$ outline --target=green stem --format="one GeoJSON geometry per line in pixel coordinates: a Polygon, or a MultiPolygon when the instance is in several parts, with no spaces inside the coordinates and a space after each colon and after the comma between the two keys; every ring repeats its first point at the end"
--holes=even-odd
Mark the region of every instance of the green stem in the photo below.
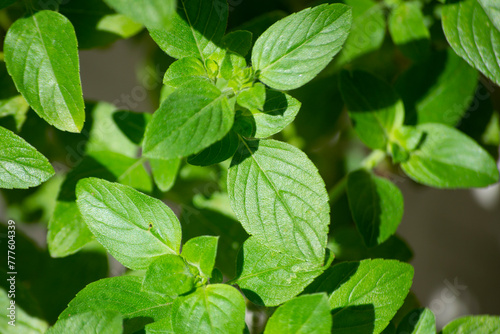
{"type": "Polygon", "coordinates": [[[362,160],[361,167],[366,169],[371,170],[374,168],[385,158],[386,154],[384,151],[378,150],[373,150],[363,161],[362,160]]]}

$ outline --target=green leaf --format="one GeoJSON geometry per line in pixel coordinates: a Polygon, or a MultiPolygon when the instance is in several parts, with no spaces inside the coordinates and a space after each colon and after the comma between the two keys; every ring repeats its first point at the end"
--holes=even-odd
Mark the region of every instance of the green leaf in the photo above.
{"type": "Polygon", "coordinates": [[[253,48],[252,55],[252,63],[255,70],[259,72],[259,79],[270,87],[281,90],[289,90],[297,88],[312,80],[332,59],[340,50],[347,37],[351,24],[351,11],[349,7],[341,4],[325,5],[316,6],[291,15],[275,23],[258,38],[253,48]]]}
{"type": "Polygon", "coordinates": [[[0,308],[5,311],[6,318],[0,324],[0,331],[4,334],[16,334],[20,333],[39,334],[45,333],[49,325],[43,320],[31,315],[23,309],[20,298],[20,285],[16,285],[18,297],[18,299],[14,300],[8,297],[8,292],[0,288],[0,308]],[[11,300],[15,301],[15,326],[8,324],[11,320],[10,316],[11,300]]]}
{"type": "Polygon", "coordinates": [[[148,123],[151,118],[151,114],[140,112],[136,112],[121,110],[122,111],[117,111],[112,114],[113,119],[116,125],[127,138],[133,143],[137,145],[140,145],[144,136],[145,130],[148,123]]]}
{"type": "Polygon", "coordinates": [[[322,264],[324,260],[329,221],[329,210],[328,197],[323,181],[314,165],[303,152],[291,145],[282,142],[271,140],[243,142],[231,163],[228,174],[228,192],[233,210],[247,232],[264,244],[277,251],[287,253],[290,257],[316,264],[322,264]]]}
{"type": "Polygon", "coordinates": [[[59,315],[59,320],[70,318],[82,313],[91,312],[115,311],[120,313],[124,319],[124,328],[125,332],[132,333],[143,328],[147,323],[165,318],[169,315],[172,301],[166,299],[160,295],[150,292],[141,290],[141,287],[143,278],[136,276],[122,276],[103,279],[92,283],[88,285],[76,295],[74,299],[70,301],[67,308],[59,315]]]}
{"type": "Polygon", "coordinates": [[[215,263],[216,258],[218,241],[218,237],[210,236],[200,236],[189,240],[183,245],[182,252],[182,257],[190,264],[198,268],[199,272],[203,275],[208,279],[211,277],[212,273],[215,263]]]}
{"type": "Polygon", "coordinates": [[[420,183],[439,188],[456,188],[483,187],[499,181],[499,172],[495,162],[491,156],[472,139],[455,129],[441,124],[428,123],[417,126],[417,129],[424,132],[424,138],[422,144],[410,156],[409,160],[400,165],[409,177],[420,183]]]}
{"type": "Polygon", "coordinates": [[[23,139],[7,129],[0,127],[0,188],[13,189],[11,188],[25,189],[31,187],[37,186],[44,182],[54,175],[55,173],[53,168],[47,159],[32,146],[23,139]]]}
{"type": "Polygon", "coordinates": [[[139,2],[132,0],[104,0],[107,4],[118,12],[129,17],[138,22],[141,23],[149,28],[164,29],[170,25],[175,12],[176,4],[176,0],[145,0],[139,2]]]}
{"type": "Polygon", "coordinates": [[[155,112],[152,119],[147,128],[143,145],[144,150],[143,155],[149,158],[169,159],[185,157],[200,151],[223,138],[232,127],[234,119],[234,111],[225,95],[221,94],[220,90],[207,81],[194,81],[189,85],[180,88],[173,93],[161,104],[160,109],[155,112]]]}
{"type": "Polygon", "coordinates": [[[169,26],[161,30],[149,29],[150,34],[154,41],[170,56],[178,59],[191,56],[197,57],[203,61],[215,52],[219,51],[219,47],[226,28],[228,8],[226,1],[214,0],[179,0],[177,13],[173,17],[169,26]]]}
{"type": "Polygon", "coordinates": [[[155,182],[158,187],[162,192],[166,192],[170,190],[173,186],[175,182],[180,165],[181,161],[180,159],[172,159],[168,160],[158,159],[149,159],[150,164],[153,177],[155,182]]]}
{"type": "Polygon", "coordinates": [[[340,91],[349,111],[349,115],[353,122],[354,128],[364,144],[373,149],[380,149],[385,151],[387,144],[391,140],[394,130],[402,126],[404,119],[404,107],[402,102],[395,91],[386,82],[371,74],[361,71],[355,71],[351,72],[343,71],[340,76],[340,91]]]}
{"type": "Polygon", "coordinates": [[[149,265],[142,286],[143,290],[151,291],[168,297],[174,298],[188,292],[194,288],[195,282],[195,278],[188,265],[181,257],[177,255],[168,254],[157,258],[149,265]]]}
{"type": "Polygon", "coordinates": [[[401,75],[396,82],[395,87],[403,100],[405,107],[405,123],[410,124],[433,123],[440,123],[455,126],[464,114],[472,101],[478,81],[478,72],[459,57],[450,48],[445,51],[436,52],[428,59],[414,65],[401,75]]]}
{"type": "Polygon", "coordinates": [[[359,170],[349,174],[347,185],[347,192],[349,203],[353,218],[359,231],[363,237],[365,244],[369,247],[373,247],[381,244],[396,232],[398,226],[403,216],[403,197],[399,189],[390,181],[384,178],[378,177],[371,173],[365,170],[359,170]]]}
{"type": "Polygon", "coordinates": [[[436,322],[435,317],[433,313],[430,309],[426,308],[421,308],[412,311],[403,318],[398,326],[396,334],[436,334],[436,322]]]}
{"type": "Polygon", "coordinates": [[[305,295],[294,298],[278,308],[269,319],[265,329],[264,334],[272,334],[276,333],[283,334],[293,334],[298,333],[305,334],[309,333],[326,334],[330,333],[332,324],[328,300],[326,294],[314,294],[312,295],[305,295]]]}
{"type": "Polygon", "coordinates": [[[455,320],[446,325],[439,334],[477,334],[481,333],[496,334],[500,333],[500,317],[496,316],[467,316],[455,320]]]}
{"type": "Polygon", "coordinates": [[[175,334],[174,329],[173,331],[173,326],[171,317],[169,315],[169,317],[162,319],[159,321],[146,325],[145,330],[146,328],[146,334],[153,334],[157,333],[166,334],[175,334]]]}
{"type": "Polygon", "coordinates": [[[208,334],[212,333],[216,334],[221,333],[241,333],[245,326],[245,302],[239,291],[230,286],[222,284],[214,284],[198,288],[194,293],[181,298],[176,299],[173,305],[172,312],[172,320],[174,332],[180,334],[204,333],[208,334]]]}
{"type": "Polygon", "coordinates": [[[178,60],[172,63],[167,70],[163,79],[163,83],[170,86],[175,87],[179,87],[187,83],[192,79],[199,78],[209,78],[203,62],[198,58],[193,56],[189,56],[178,60]]]}
{"type": "Polygon", "coordinates": [[[250,31],[242,30],[236,30],[238,31],[233,31],[229,33],[222,38],[222,46],[226,49],[230,51],[238,54],[242,56],[246,56],[250,50],[252,46],[252,34],[250,31]]]}
{"type": "Polygon", "coordinates": [[[250,110],[255,109],[262,110],[266,101],[266,89],[264,85],[260,83],[256,83],[256,84],[248,89],[243,91],[238,94],[237,99],[237,103],[242,107],[246,108],[250,110]]]}
{"type": "Polygon", "coordinates": [[[500,31],[500,5],[497,1],[493,0],[478,0],[481,5],[489,17],[491,21],[495,26],[498,31],[500,31]]]}
{"type": "Polygon", "coordinates": [[[500,86],[500,65],[497,60],[500,53],[500,31],[494,27],[492,22],[479,3],[475,0],[465,0],[446,4],[442,10],[442,23],[444,32],[449,43],[455,52],[472,66],[480,71],[486,76],[500,86]]]}
{"type": "Polygon", "coordinates": [[[281,252],[270,246],[259,241],[256,237],[252,236],[244,242],[243,246],[238,259],[238,269],[236,282],[245,294],[247,298],[256,304],[268,306],[276,306],[285,302],[291,299],[297,295],[319,275],[323,272],[327,265],[313,263],[299,260],[290,255],[285,251],[281,252]]]}
{"type": "Polygon", "coordinates": [[[95,333],[104,334],[120,334],[123,332],[122,319],[121,315],[117,312],[113,311],[101,311],[97,312],[90,312],[82,313],[57,321],[55,325],[47,331],[47,334],[59,334],[72,333],[91,334],[95,333]]]}
{"type": "Polygon", "coordinates": [[[172,210],[159,200],[142,194],[127,186],[117,184],[94,178],[79,180],[76,191],[78,206],[84,220],[98,241],[119,261],[128,268],[135,269],[146,269],[156,256],[179,253],[181,238],[181,230],[179,222],[172,210]]]}
{"type": "Polygon", "coordinates": [[[197,154],[190,156],[187,160],[189,164],[200,166],[208,166],[225,161],[233,156],[237,149],[239,144],[238,136],[236,132],[231,129],[228,134],[223,138],[219,141],[213,144],[197,154]]]}
{"type": "Polygon", "coordinates": [[[375,260],[364,260],[360,262],[343,262],[328,269],[308,288],[309,292],[326,292],[330,294],[329,300],[333,322],[332,333],[341,334],[373,333],[378,334],[387,326],[403,303],[412,283],[413,269],[411,265],[392,260],[373,259],[375,260]]]}
{"type": "Polygon", "coordinates": [[[14,121],[16,130],[19,131],[26,119],[26,113],[28,112],[29,106],[25,99],[19,94],[12,79],[8,73],[4,62],[0,62],[0,87],[2,88],[0,91],[0,118],[11,116],[14,121]]]}
{"type": "Polygon", "coordinates": [[[63,131],[80,132],[83,126],[85,117],[83,97],[79,74],[79,68],[76,36],[70,21],[60,14],[53,11],[40,11],[30,16],[16,20],[7,33],[4,44],[5,60],[9,74],[12,76],[18,90],[38,115],[54,126],[63,131]]]}
{"type": "Polygon", "coordinates": [[[393,42],[399,47],[402,53],[411,59],[418,61],[424,59],[429,56],[430,46],[430,33],[425,24],[423,14],[418,4],[413,2],[401,2],[391,13],[388,22],[389,31],[390,31],[393,42]]]}

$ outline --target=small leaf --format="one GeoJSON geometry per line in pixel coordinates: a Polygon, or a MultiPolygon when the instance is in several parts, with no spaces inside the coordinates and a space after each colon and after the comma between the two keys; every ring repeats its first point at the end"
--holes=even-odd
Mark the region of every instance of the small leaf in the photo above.
{"type": "Polygon", "coordinates": [[[232,52],[236,53],[242,56],[246,56],[250,50],[252,46],[252,33],[248,31],[242,30],[238,30],[229,33],[222,38],[222,46],[228,50],[232,52]]]}
{"type": "Polygon", "coordinates": [[[227,97],[221,94],[220,90],[208,82],[199,80],[187,86],[181,87],[173,93],[161,104],[160,109],[155,112],[152,119],[147,128],[143,145],[145,156],[149,158],[168,159],[185,157],[200,151],[221,139],[228,133],[232,126],[234,118],[234,110],[229,104],[227,97]]]}
{"type": "Polygon", "coordinates": [[[190,156],[187,161],[190,164],[198,166],[208,166],[222,162],[232,157],[236,151],[239,144],[238,134],[231,129],[228,134],[223,138],[219,141],[206,148],[202,151],[197,154],[190,156]]]}
{"type": "Polygon", "coordinates": [[[163,79],[163,83],[170,86],[175,87],[179,87],[184,84],[188,83],[191,79],[196,78],[209,78],[203,62],[198,58],[193,56],[189,56],[178,60],[172,63],[167,70],[163,79]]]}
{"type": "Polygon", "coordinates": [[[90,312],[82,313],[57,321],[54,326],[47,331],[47,334],[61,334],[72,333],[91,334],[95,333],[110,334],[119,334],[123,332],[122,319],[121,315],[117,312],[113,311],[101,311],[97,312],[90,312]]]}
{"type": "Polygon", "coordinates": [[[436,322],[435,317],[433,313],[430,309],[426,308],[421,308],[412,311],[405,316],[401,321],[398,326],[396,334],[436,334],[436,322]]]}
{"type": "Polygon", "coordinates": [[[365,170],[359,170],[348,174],[347,193],[349,201],[349,205],[356,225],[364,240],[365,244],[369,247],[373,247],[381,244],[394,234],[403,216],[403,197],[399,189],[390,181],[386,179],[378,177],[365,170]]]}
{"type": "Polygon", "coordinates": [[[309,333],[326,334],[330,333],[332,324],[328,300],[326,294],[302,295],[293,299],[280,306],[269,319],[265,329],[264,334],[272,334],[276,333],[283,334],[293,334],[298,333],[305,334],[309,333]]]}
{"type": "Polygon", "coordinates": [[[170,190],[173,186],[177,177],[178,172],[180,165],[181,159],[172,159],[168,160],[158,159],[149,159],[150,164],[153,177],[155,182],[158,187],[162,192],[166,192],[170,190]]]}
{"type": "Polygon", "coordinates": [[[256,83],[255,85],[246,90],[245,90],[238,94],[237,98],[237,102],[240,106],[251,110],[254,109],[262,110],[266,101],[266,90],[264,85],[260,83],[256,83]]]}
{"type": "Polygon", "coordinates": [[[332,59],[340,50],[347,37],[351,24],[351,11],[349,7],[341,4],[325,5],[316,6],[291,15],[275,23],[258,38],[253,48],[252,55],[252,63],[255,70],[259,72],[259,79],[267,85],[278,90],[289,90],[297,88],[312,80],[332,59]]]}
{"type": "Polygon", "coordinates": [[[443,328],[440,334],[468,334],[483,333],[496,334],[500,333],[500,317],[496,316],[467,316],[452,321],[443,328]]]}
{"type": "Polygon", "coordinates": [[[439,188],[455,188],[484,187],[499,181],[499,172],[495,162],[489,154],[473,140],[456,129],[440,124],[427,123],[417,126],[417,130],[424,132],[424,138],[421,146],[411,153],[409,160],[401,164],[405,173],[417,182],[439,188]]]}
{"type": "Polygon", "coordinates": [[[498,31],[500,31],[500,4],[495,0],[478,0],[481,5],[489,17],[491,21],[495,26],[498,31]]]}
{"type": "Polygon", "coordinates": [[[183,245],[182,252],[182,257],[190,264],[197,267],[201,274],[205,276],[208,280],[211,276],[212,272],[214,268],[216,258],[218,241],[218,237],[210,236],[200,236],[189,240],[183,245]]]}
{"type": "Polygon", "coordinates": [[[139,2],[132,0],[104,0],[107,4],[118,12],[129,17],[138,22],[141,23],[149,28],[163,29],[169,27],[175,12],[176,4],[176,0],[148,0],[139,2]]]}
{"type": "Polygon", "coordinates": [[[180,249],[181,233],[180,223],[174,213],[161,201],[138,192],[130,187],[94,178],[79,180],[76,191],[78,206],[85,222],[96,238],[115,258],[128,268],[135,269],[146,269],[156,256],[167,254],[178,254],[180,249]]]}
{"type": "Polygon", "coordinates": [[[240,292],[231,286],[220,284],[214,284],[198,288],[195,292],[181,298],[179,298],[174,302],[172,312],[172,320],[174,332],[180,334],[204,333],[208,334],[212,333],[216,334],[223,333],[241,333],[245,326],[245,302],[240,292]]]}
{"type": "Polygon", "coordinates": [[[32,146],[23,139],[7,129],[0,127],[0,188],[13,189],[11,188],[25,189],[31,187],[37,186],[44,182],[54,175],[55,173],[53,168],[47,159],[32,146]]]}
{"type": "Polygon", "coordinates": [[[54,126],[63,131],[80,132],[83,126],[85,117],[83,97],[79,73],[77,42],[74,29],[69,20],[59,13],[47,10],[38,12],[30,16],[16,20],[9,29],[5,38],[5,59],[8,71],[12,77],[19,91],[38,115],[54,126]]]}
{"type": "Polygon", "coordinates": [[[403,124],[404,118],[404,107],[396,92],[384,81],[375,76],[363,71],[355,71],[351,72],[343,71],[340,77],[340,88],[343,98],[347,105],[349,111],[349,115],[353,122],[354,128],[364,144],[373,149],[378,149],[385,150],[388,142],[392,137],[392,132],[403,124]]]}
{"type": "Polygon", "coordinates": [[[194,288],[195,282],[195,278],[188,265],[179,255],[168,254],[156,258],[149,266],[146,272],[142,286],[143,290],[154,292],[165,296],[173,298],[188,292],[194,288]]]}
{"type": "Polygon", "coordinates": [[[492,22],[479,3],[475,0],[463,0],[465,1],[452,2],[445,5],[442,10],[442,23],[444,32],[449,43],[455,52],[472,66],[480,71],[486,76],[500,86],[500,65],[497,60],[500,53],[500,31],[494,27],[492,22]]]}

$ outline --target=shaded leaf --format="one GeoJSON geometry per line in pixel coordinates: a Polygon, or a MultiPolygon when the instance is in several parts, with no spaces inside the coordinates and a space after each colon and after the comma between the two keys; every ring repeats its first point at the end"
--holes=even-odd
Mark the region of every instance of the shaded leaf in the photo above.
{"type": "Polygon", "coordinates": [[[476,334],[483,333],[496,334],[500,333],[500,317],[494,316],[467,316],[452,321],[443,328],[440,334],[476,334]]]}
{"type": "Polygon", "coordinates": [[[403,318],[398,326],[396,334],[436,334],[436,322],[435,317],[433,313],[430,309],[426,308],[420,308],[413,311],[409,313],[403,318]]]}
{"type": "Polygon", "coordinates": [[[56,324],[47,331],[47,334],[56,334],[75,333],[90,334],[94,333],[111,334],[119,334],[123,332],[122,321],[122,317],[118,312],[110,311],[102,311],[98,312],[91,312],[81,313],[56,322],[56,324]]]}
{"type": "Polygon", "coordinates": [[[132,0],[104,0],[108,5],[120,13],[130,17],[136,21],[150,28],[163,29],[170,25],[175,12],[176,4],[176,0],[144,0],[139,2],[132,0]]]}
{"type": "Polygon", "coordinates": [[[190,264],[197,267],[200,273],[208,279],[211,277],[214,267],[217,253],[218,237],[210,236],[199,236],[201,237],[196,237],[189,240],[183,245],[182,252],[182,257],[190,264]]]}

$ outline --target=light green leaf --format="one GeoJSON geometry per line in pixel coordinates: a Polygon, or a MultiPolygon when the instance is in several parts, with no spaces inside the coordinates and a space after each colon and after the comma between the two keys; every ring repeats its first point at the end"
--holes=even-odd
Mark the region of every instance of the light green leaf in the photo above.
{"type": "Polygon", "coordinates": [[[245,57],[250,50],[252,46],[252,34],[250,31],[242,30],[238,30],[229,33],[222,38],[222,46],[226,49],[230,51],[238,54],[245,57]]]}
{"type": "Polygon", "coordinates": [[[385,150],[388,143],[392,138],[393,131],[403,125],[404,119],[404,107],[402,102],[396,93],[389,84],[375,76],[366,72],[360,71],[355,71],[351,72],[343,71],[340,76],[340,88],[343,98],[347,105],[349,111],[349,115],[353,122],[354,128],[364,144],[373,149],[378,149],[385,150]]]}
{"type": "Polygon", "coordinates": [[[291,15],[275,23],[258,38],[253,48],[252,55],[252,63],[255,70],[259,72],[259,79],[270,87],[281,90],[289,90],[297,88],[305,84],[315,77],[319,72],[325,68],[332,59],[340,50],[347,37],[350,28],[352,15],[349,7],[341,4],[323,5],[306,9],[291,15]]]}
{"type": "Polygon", "coordinates": [[[29,106],[25,99],[19,94],[12,79],[8,73],[4,62],[0,62],[0,87],[2,88],[0,91],[0,118],[8,116],[12,117],[14,121],[16,126],[16,130],[19,131],[23,124],[26,119],[26,113],[28,112],[29,106]]]}
{"type": "Polygon", "coordinates": [[[218,241],[218,237],[212,236],[200,236],[189,240],[183,245],[182,250],[182,257],[190,264],[198,268],[199,272],[208,279],[210,278],[214,267],[216,258],[218,241]]]}
{"type": "Polygon", "coordinates": [[[97,312],[90,312],[82,313],[57,321],[54,326],[47,331],[47,334],[61,334],[72,333],[91,334],[95,333],[104,334],[120,334],[123,332],[122,319],[121,315],[117,312],[113,311],[101,311],[97,312]]]}
{"type": "Polygon", "coordinates": [[[406,112],[405,123],[410,124],[433,123],[440,123],[455,126],[464,114],[472,101],[478,81],[478,72],[459,57],[450,48],[445,51],[436,52],[428,59],[414,65],[401,75],[396,82],[395,87],[403,100],[406,112]]]}
{"type": "Polygon", "coordinates": [[[472,139],[455,129],[441,124],[428,123],[417,126],[417,129],[424,132],[424,138],[422,143],[410,156],[409,160],[401,164],[404,171],[411,178],[420,183],[439,188],[456,188],[483,187],[499,181],[499,172],[495,162],[489,154],[472,139]]]}
{"type": "Polygon", "coordinates": [[[148,267],[155,257],[166,254],[178,254],[180,249],[181,235],[181,228],[176,216],[164,203],[159,200],[145,195],[136,191],[130,187],[94,178],[79,180],[76,190],[78,206],[84,220],[98,241],[119,261],[128,268],[135,269],[143,269],[148,267]]]}
{"type": "Polygon", "coordinates": [[[193,56],[199,58],[204,62],[209,56],[218,51],[220,43],[226,29],[227,21],[228,7],[226,1],[214,0],[179,0],[177,13],[173,17],[170,25],[162,30],[149,29],[152,38],[166,53],[172,57],[179,59],[185,57],[193,56]]]}
{"type": "Polygon", "coordinates": [[[493,334],[500,334],[500,317],[496,316],[467,316],[455,320],[446,325],[439,334],[480,334],[484,333],[493,334]]]}
{"type": "MultiPolygon", "coordinates": [[[[0,324],[0,332],[4,334],[17,334],[21,333],[26,334],[42,334],[46,332],[48,325],[45,321],[31,315],[22,308],[20,304],[20,299],[15,300],[8,297],[8,293],[4,290],[0,288],[0,306],[2,310],[5,310],[5,318],[0,324]],[[14,304],[15,312],[15,326],[10,325],[9,322],[13,320],[10,316],[11,301],[18,302],[14,304]]],[[[16,286],[18,289],[18,296],[19,294],[20,286],[16,286]]]]}
{"type": "Polygon", "coordinates": [[[150,292],[141,290],[141,287],[143,278],[138,276],[122,276],[103,279],[92,283],[88,285],[76,295],[74,299],[70,301],[67,308],[59,315],[59,320],[67,319],[81,313],[92,312],[115,311],[120,313],[124,319],[124,331],[130,333],[134,332],[141,329],[152,320],[157,321],[166,317],[169,315],[172,301],[166,299],[160,295],[150,292]]]}
{"type": "Polygon", "coordinates": [[[176,334],[173,329],[173,326],[171,316],[167,316],[169,317],[162,319],[159,321],[146,325],[145,330],[146,328],[146,334],[154,334],[158,333],[165,334],[176,334]]]}
{"type": "Polygon", "coordinates": [[[175,12],[176,4],[176,0],[143,0],[139,1],[133,0],[104,0],[107,4],[118,12],[129,17],[138,22],[141,23],[149,28],[162,29],[168,28],[172,21],[175,12]]]}
{"type": "Polygon", "coordinates": [[[116,13],[106,15],[100,19],[96,27],[96,29],[100,31],[112,33],[122,38],[129,38],[137,34],[144,28],[143,25],[134,21],[127,16],[116,13]]]}
{"type": "Polygon", "coordinates": [[[412,311],[405,316],[401,321],[398,326],[396,334],[436,334],[436,322],[435,317],[433,313],[430,309],[426,308],[421,308],[412,311]]]}
{"type": "Polygon", "coordinates": [[[145,290],[157,293],[169,297],[174,298],[188,292],[194,288],[195,284],[195,277],[188,264],[179,255],[168,254],[157,258],[150,264],[146,272],[142,287],[145,290]]]}
{"type": "Polygon", "coordinates": [[[54,175],[55,173],[53,168],[47,159],[32,146],[23,139],[7,129],[0,127],[0,188],[13,189],[11,188],[25,189],[31,187],[37,186],[44,182],[54,175]]]}
{"type": "Polygon", "coordinates": [[[479,3],[475,0],[465,0],[446,4],[442,10],[442,22],[444,32],[449,43],[455,52],[473,66],[498,85],[500,85],[500,65],[498,61],[500,54],[500,31],[494,27],[492,22],[479,3]]]}
{"type": "Polygon", "coordinates": [[[189,56],[178,60],[172,63],[167,70],[163,79],[163,83],[170,86],[175,87],[179,87],[184,84],[188,83],[191,79],[196,78],[209,78],[203,62],[198,58],[193,56],[189,56]]]}
{"type": "Polygon", "coordinates": [[[214,284],[198,288],[194,293],[181,298],[176,299],[173,305],[172,312],[172,320],[174,332],[180,334],[204,333],[208,334],[212,333],[216,334],[223,333],[241,333],[245,326],[245,302],[239,291],[229,285],[219,284],[214,284]]]}
{"type": "Polygon", "coordinates": [[[248,89],[243,91],[238,94],[236,102],[242,107],[251,110],[255,109],[262,110],[266,101],[266,89],[264,85],[260,83],[256,83],[256,84],[248,89]]]}
{"type": "Polygon", "coordinates": [[[378,177],[371,173],[365,170],[359,170],[349,174],[347,185],[347,194],[352,215],[358,229],[368,247],[373,247],[381,244],[396,232],[398,226],[403,216],[403,197],[399,189],[390,181],[384,178],[378,177]]]}
{"type": "Polygon", "coordinates": [[[393,9],[389,17],[388,24],[389,29],[393,41],[399,48],[404,55],[416,61],[422,60],[429,56],[430,46],[430,33],[425,24],[423,14],[417,3],[413,2],[400,2],[397,7],[393,9]]]}
{"type": "Polygon", "coordinates": [[[158,159],[149,159],[150,164],[153,177],[155,182],[158,187],[162,192],[166,192],[170,190],[173,186],[177,177],[177,176],[181,161],[180,159],[172,159],[168,160],[158,159]]]}
{"type": "Polygon", "coordinates": [[[243,142],[231,163],[228,174],[228,192],[233,210],[246,231],[262,243],[277,251],[285,253],[291,257],[316,264],[322,264],[324,260],[329,221],[329,210],[328,197],[323,181],[314,165],[303,152],[289,144],[272,140],[255,141],[243,142]]]}
{"type": "Polygon", "coordinates": [[[189,164],[200,166],[207,166],[222,162],[232,157],[236,151],[239,144],[238,134],[231,129],[228,134],[223,138],[219,141],[213,144],[197,154],[190,156],[187,160],[189,164]]]}
{"type": "Polygon", "coordinates": [[[155,112],[152,119],[147,128],[143,145],[144,150],[143,155],[149,158],[169,159],[185,157],[200,151],[223,138],[232,127],[234,119],[234,110],[230,105],[226,96],[222,95],[219,89],[208,82],[199,80],[180,88],[173,93],[161,104],[160,109],[155,112]]]}
{"type": "Polygon", "coordinates": [[[491,21],[495,26],[498,31],[500,31],[500,4],[495,0],[478,0],[481,5],[489,17],[491,21]]]}
{"type": "Polygon", "coordinates": [[[83,126],[85,117],[83,97],[79,73],[77,42],[74,29],[69,20],[59,13],[52,11],[40,11],[30,16],[16,20],[9,29],[5,38],[4,49],[5,60],[9,74],[11,75],[18,90],[39,116],[43,118],[50,124],[63,131],[80,132],[83,126]]]}
{"type": "Polygon", "coordinates": [[[332,322],[328,300],[326,294],[302,295],[293,299],[280,306],[269,319],[265,329],[264,334],[299,334],[327,334],[331,332],[332,322]]]}

